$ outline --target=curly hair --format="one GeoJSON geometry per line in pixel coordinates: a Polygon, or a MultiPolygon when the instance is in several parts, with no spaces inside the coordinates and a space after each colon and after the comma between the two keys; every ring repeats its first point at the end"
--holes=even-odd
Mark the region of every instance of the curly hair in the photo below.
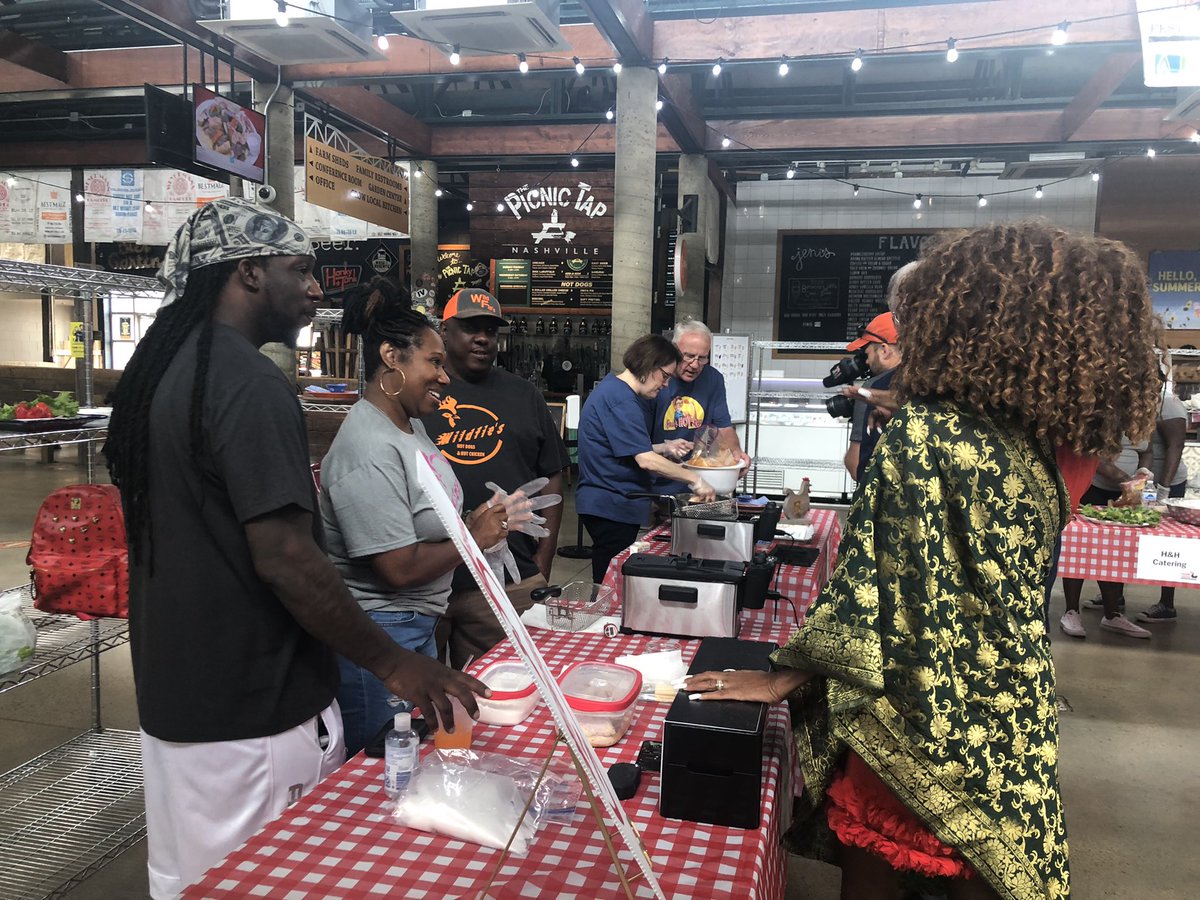
{"type": "Polygon", "coordinates": [[[1161,333],[1140,260],[1123,243],[1073,232],[1040,221],[992,225],[927,240],[920,263],[898,286],[896,316],[904,357],[896,384],[902,398],[942,398],[1015,423],[1079,454],[1109,457],[1119,452],[1123,434],[1135,442],[1145,439],[1155,426],[1159,385],[1154,344],[1161,333]]]}

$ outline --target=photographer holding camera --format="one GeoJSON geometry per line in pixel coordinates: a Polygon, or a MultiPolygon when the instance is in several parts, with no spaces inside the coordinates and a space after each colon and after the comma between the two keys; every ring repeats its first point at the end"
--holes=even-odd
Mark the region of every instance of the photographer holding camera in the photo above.
{"type": "MultiPolygon", "coordinates": [[[[863,385],[870,392],[889,390],[894,371],[903,358],[897,342],[897,333],[892,313],[888,312],[875,317],[861,332],[858,339],[847,345],[847,350],[864,354],[866,363],[874,377],[863,385]]],[[[863,396],[861,387],[851,392],[860,398],[853,401],[852,426],[849,446],[844,459],[845,466],[856,482],[861,482],[863,473],[880,434],[879,428],[872,428],[869,421],[874,405],[863,396]]]]}

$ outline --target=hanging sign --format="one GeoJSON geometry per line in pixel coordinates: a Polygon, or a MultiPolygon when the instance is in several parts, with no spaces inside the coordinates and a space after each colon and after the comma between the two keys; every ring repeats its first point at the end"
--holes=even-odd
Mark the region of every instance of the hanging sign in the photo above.
{"type": "Polygon", "coordinates": [[[1155,581],[1170,581],[1193,587],[1200,587],[1200,553],[1197,548],[1199,542],[1193,538],[1146,535],[1140,535],[1138,542],[1135,577],[1142,580],[1155,581]]]}
{"type": "MultiPolygon", "coordinates": [[[[407,178],[403,170],[384,160],[367,156],[359,156],[338,150],[311,137],[305,137],[305,199],[309,203],[405,234],[409,231],[409,191],[407,178]]],[[[365,231],[354,238],[367,238],[365,231]]],[[[349,238],[344,233],[333,237],[349,238]]]]}
{"type": "Polygon", "coordinates": [[[1148,277],[1154,311],[1162,320],[1166,329],[1200,329],[1200,252],[1184,250],[1170,251],[1152,251],[1149,256],[1148,277]]]}
{"type": "Polygon", "coordinates": [[[143,225],[143,172],[135,169],[85,170],[83,177],[85,199],[84,210],[84,240],[100,243],[141,241],[143,225]]]}
{"type": "Polygon", "coordinates": [[[42,243],[55,244],[71,243],[72,238],[71,209],[70,172],[38,172],[39,183],[37,189],[37,240],[42,243]]]}
{"type": "Polygon", "coordinates": [[[1192,0],[1137,0],[1138,19],[1142,45],[1144,82],[1148,87],[1189,87],[1200,86],[1200,7],[1192,0]]]}
{"type": "Polygon", "coordinates": [[[69,343],[71,355],[74,359],[82,359],[85,357],[84,344],[84,322],[69,322],[70,341],[69,343]]]}

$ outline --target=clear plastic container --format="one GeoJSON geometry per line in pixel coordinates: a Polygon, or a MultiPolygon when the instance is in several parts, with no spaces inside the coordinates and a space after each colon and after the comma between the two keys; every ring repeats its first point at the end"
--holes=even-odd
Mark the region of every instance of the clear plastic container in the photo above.
{"type": "Polygon", "coordinates": [[[492,698],[476,697],[480,713],[479,722],[495,725],[515,725],[526,719],[538,704],[539,695],[531,676],[523,662],[517,659],[503,659],[490,664],[477,677],[492,690],[492,698]]]}
{"type": "Polygon", "coordinates": [[[569,704],[593,747],[609,747],[619,742],[628,729],[635,713],[636,702],[642,683],[642,675],[635,669],[613,663],[590,661],[575,663],[559,677],[558,681],[569,704]]]}

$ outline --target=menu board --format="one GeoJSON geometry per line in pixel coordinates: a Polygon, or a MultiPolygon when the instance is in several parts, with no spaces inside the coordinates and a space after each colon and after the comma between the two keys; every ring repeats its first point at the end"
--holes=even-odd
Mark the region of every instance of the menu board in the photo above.
{"type": "MultiPolygon", "coordinates": [[[[776,305],[774,320],[774,340],[848,343],[857,336],[857,331],[879,313],[886,311],[886,288],[891,275],[899,268],[919,255],[921,244],[933,231],[879,232],[806,232],[782,231],[778,240],[776,305]]],[[[796,355],[790,352],[779,351],[776,355],[796,355]]]]}
{"type": "Polygon", "coordinates": [[[607,307],[611,305],[612,289],[612,264],[611,260],[570,258],[563,260],[549,260],[535,259],[528,261],[530,276],[530,303],[534,306],[573,308],[590,307],[607,307]]]}
{"type": "Polygon", "coordinates": [[[495,295],[500,302],[501,308],[526,306],[530,305],[531,283],[531,264],[529,260],[509,259],[495,260],[495,295]]]}

